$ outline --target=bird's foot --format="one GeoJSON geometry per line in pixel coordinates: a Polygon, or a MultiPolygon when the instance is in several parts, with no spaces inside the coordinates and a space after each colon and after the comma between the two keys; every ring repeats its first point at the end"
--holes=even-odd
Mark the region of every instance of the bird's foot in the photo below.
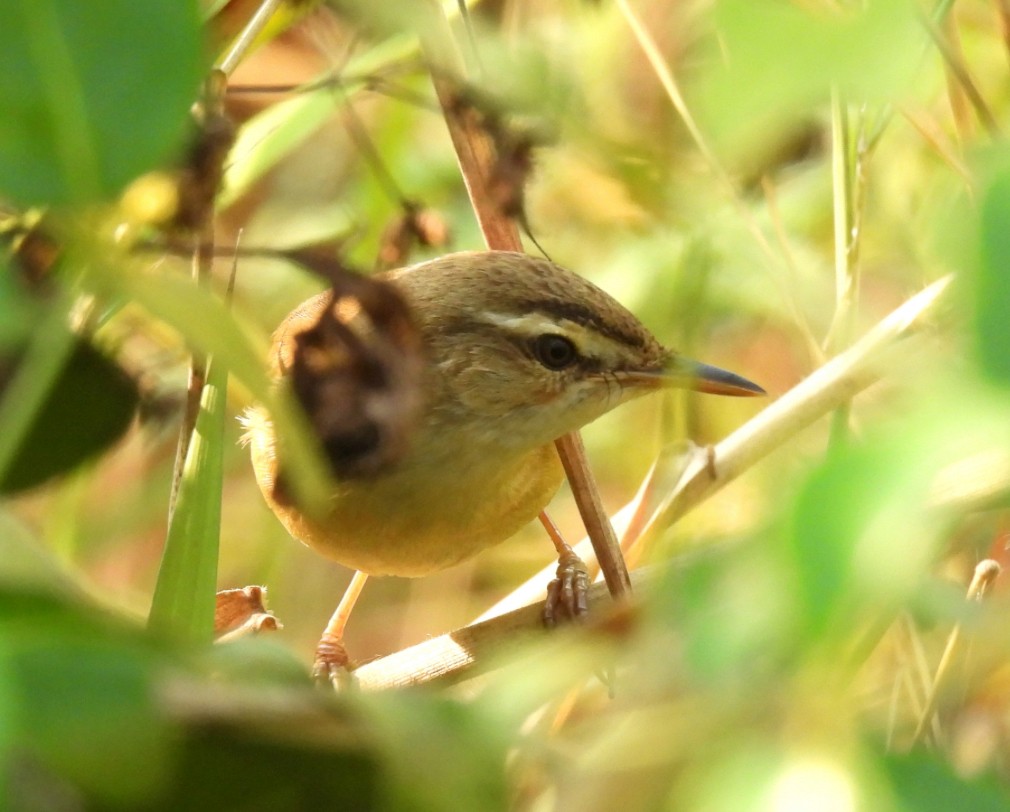
{"type": "Polygon", "coordinates": [[[338,691],[345,691],[352,683],[351,662],[341,638],[325,632],[317,645],[312,671],[312,678],[319,687],[330,687],[338,691]]]}
{"type": "Polygon", "coordinates": [[[543,622],[546,627],[553,628],[558,622],[583,620],[588,613],[587,595],[589,588],[588,570],[585,564],[566,544],[567,549],[560,555],[555,579],[550,582],[547,589],[547,596],[543,611],[543,622]]]}

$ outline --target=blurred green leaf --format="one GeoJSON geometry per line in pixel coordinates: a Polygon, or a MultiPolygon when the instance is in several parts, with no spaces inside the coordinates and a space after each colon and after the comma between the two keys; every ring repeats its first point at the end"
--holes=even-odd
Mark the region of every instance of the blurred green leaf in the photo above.
{"type": "Polygon", "coordinates": [[[157,657],[132,628],[100,614],[60,592],[0,589],[0,695],[10,702],[11,714],[4,713],[17,759],[7,767],[29,762],[60,777],[103,804],[128,805],[146,799],[166,778],[172,737],[170,727],[156,707],[153,679],[157,657]]]}
{"type": "Polygon", "coordinates": [[[805,640],[828,640],[858,624],[866,614],[883,605],[895,609],[912,593],[931,564],[942,524],[929,516],[928,486],[939,465],[938,440],[920,425],[899,436],[876,437],[872,444],[835,448],[825,462],[810,474],[798,495],[786,555],[794,577],[791,584],[795,610],[805,640]]]}
{"type": "Polygon", "coordinates": [[[796,502],[795,523],[791,540],[792,563],[796,569],[795,598],[799,604],[798,613],[803,619],[811,638],[819,637],[840,611],[852,608],[848,604],[854,588],[856,547],[874,511],[887,505],[887,500],[874,498],[888,492],[890,484],[886,456],[876,453],[876,449],[844,449],[833,455],[809,477],[796,502]]]}
{"type": "Polygon", "coordinates": [[[781,747],[767,740],[754,740],[746,736],[728,741],[706,753],[706,759],[696,762],[696,768],[700,774],[697,780],[695,807],[713,812],[754,812],[775,807],[769,801],[775,779],[781,772],[786,761],[786,756],[781,747]]]}
{"type": "Polygon", "coordinates": [[[0,109],[5,110],[0,129],[0,191],[21,205],[80,203],[113,196],[133,178],[165,160],[184,133],[202,69],[200,19],[195,0],[108,0],[98,3],[82,3],[71,0],[16,0],[6,5],[4,26],[0,27],[0,109]]]}
{"type": "Polygon", "coordinates": [[[193,728],[181,748],[179,761],[171,787],[156,802],[144,807],[152,812],[187,810],[244,810],[248,812],[272,812],[279,810],[342,809],[367,811],[388,808],[379,805],[379,771],[374,755],[349,737],[344,747],[314,746],[297,733],[285,735],[282,729],[274,735],[256,728],[232,730],[222,724],[193,728]]]}
{"type": "Polygon", "coordinates": [[[364,695],[359,698],[367,719],[374,726],[388,781],[383,786],[389,808],[422,812],[479,812],[507,807],[504,766],[510,731],[503,725],[503,715],[480,703],[462,703],[426,693],[400,695],[386,693],[381,695],[364,695]]]}
{"type": "Polygon", "coordinates": [[[935,603],[929,574],[960,509],[957,499],[997,487],[1005,488],[1002,450],[1010,441],[1005,401],[989,396],[967,378],[938,375],[894,411],[899,417],[877,423],[872,434],[864,435],[861,445],[837,448],[806,478],[797,497],[784,554],[791,575],[790,590],[805,641],[843,639],[844,633],[879,611],[891,613],[914,597],[935,603]]]}
{"type": "Polygon", "coordinates": [[[68,331],[66,302],[55,298],[48,302],[26,296],[6,273],[3,278],[15,293],[1,306],[10,312],[9,333],[0,345],[0,492],[8,493],[33,487],[56,475],[67,472],[110,445],[121,436],[131,422],[139,397],[136,384],[126,373],[83,338],[68,331]],[[31,332],[24,321],[31,317],[31,332]]]}
{"type": "Polygon", "coordinates": [[[42,302],[29,295],[23,285],[19,284],[14,272],[7,265],[7,260],[0,258],[0,354],[4,354],[11,348],[23,347],[27,342],[32,329],[39,319],[43,306],[42,302]]]}
{"type": "Polygon", "coordinates": [[[1004,168],[996,176],[986,192],[981,206],[981,263],[974,285],[974,335],[976,352],[984,371],[997,382],[1010,385],[1010,317],[1010,231],[1010,170],[1004,168]]]}
{"type": "Polygon", "coordinates": [[[781,650],[781,635],[785,627],[782,613],[788,604],[781,592],[781,574],[770,559],[765,545],[746,546],[729,543],[675,559],[666,567],[661,580],[650,592],[649,601],[663,624],[671,628],[679,640],[683,658],[670,661],[671,678],[689,675],[698,685],[708,687],[738,681],[744,672],[751,688],[755,688],[770,669],[776,668],[781,650]]]}
{"type": "Polygon", "coordinates": [[[244,386],[253,398],[266,406],[293,462],[290,469],[292,485],[308,505],[325,503],[329,493],[329,470],[310,431],[303,413],[286,390],[273,387],[268,379],[264,362],[267,351],[265,344],[256,343],[252,333],[239,324],[234,314],[212,291],[189,280],[169,273],[135,273],[129,268],[114,273],[95,268],[91,280],[100,291],[113,298],[120,297],[132,301],[146,309],[152,316],[172,326],[198,351],[216,358],[226,366],[235,381],[244,386]]]}
{"type": "Polygon", "coordinates": [[[155,709],[148,656],[142,651],[107,640],[81,640],[79,631],[45,630],[35,628],[30,637],[10,640],[0,630],[0,653],[10,680],[8,691],[15,694],[19,751],[35,758],[51,770],[101,798],[124,803],[148,796],[165,778],[169,743],[168,731],[155,709]]]}
{"type": "Polygon", "coordinates": [[[882,764],[901,809],[907,812],[950,812],[954,810],[970,810],[974,812],[1005,812],[1010,806],[1010,793],[990,777],[981,777],[969,780],[957,776],[950,767],[929,756],[919,753],[907,755],[890,755],[882,759],[882,764]]]}
{"type": "Polygon", "coordinates": [[[700,117],[707,122],[706,130],[728,150],[753,154],[769,146],[785,130],[803,123],[804,117],[826,103],[832,86],[862,103],[887,103],[905,94],[927,39],[912,5],[898,0],[877,0],[864,4],[813,9],[789,2],[753,2],[749,0],[720,0],[715,13],[719,53],[712,53],[713,66],[694,91],[700,117]]]}
{"type": "Polygon", "coordinates": [[[195,643],[209,643],[213,640],[223,479],[224,435],[228,371],[222,362],[210,359],[196,423],[190,438],[174,507],[172,512],[149,618],[151,629],[195,643]]]}
{"type": "Polygon", "coordinates": [[[75,594],[79,588],[73,578],[68,574],[49,550],[41,544],[24,523],[20,521],[7,510],[0,506],[0,589],[30,588],[68,595],[75,594]]]}

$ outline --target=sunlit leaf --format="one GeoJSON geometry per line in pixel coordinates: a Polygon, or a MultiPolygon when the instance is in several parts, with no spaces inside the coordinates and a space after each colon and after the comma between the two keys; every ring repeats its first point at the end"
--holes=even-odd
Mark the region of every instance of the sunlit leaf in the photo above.
{"type": "Polygon", "coordinates": [[[226,414],[227,368],[220,362],[212,359],[209,365],[195,427],[190,438],[174,508],[171,517],[149,619],[150,627],[165,634],[192,641],[207,643],[213,639],[223,476],[224,431],[226,414]]]}
{"type": "Polygon", "coordinates": [[[326,121],[332,116],[336,105],[333,91],[327,88],[320,88],[272,105],[249,122],[241,129],[230,154],[218,203],[222,208],[230,205],[256,181],[273,168],[282,158],[307,140],[326,121]]]}

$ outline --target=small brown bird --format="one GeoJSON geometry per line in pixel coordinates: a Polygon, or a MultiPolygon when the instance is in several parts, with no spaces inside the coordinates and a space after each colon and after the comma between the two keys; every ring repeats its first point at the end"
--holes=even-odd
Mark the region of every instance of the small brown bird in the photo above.
{"type": "MultiPolygon", "coordinates": [[[[267,502],[290,533],[322,555],[369,575],[421,576],[456,564],[513,535],[542,511],[562,483],[563,473],[553,440],[587,424],[622,403],[663,387],[681,387],[721,395],[763,395],[763,389],[732,373],[690,361],[663,347],[635,316],[595,285],[547,260],[510,252],[465,252],[382,274],[404,296],[421,338],[420,406],[407,448],[394,463],[370,475],[339,478],[325,517],[309,518],[276,487],[283,468],[269,416],[260,409],[249,414],[249,436],[256,476],[267,502]]],[[[300,336],[335,303],[329,290],[300,305],[275,331],[271,357],[275,376],[288,374],[300,336]]],[[[353,325],[354,314],[338,301],[339,318],[353,325]]]]}

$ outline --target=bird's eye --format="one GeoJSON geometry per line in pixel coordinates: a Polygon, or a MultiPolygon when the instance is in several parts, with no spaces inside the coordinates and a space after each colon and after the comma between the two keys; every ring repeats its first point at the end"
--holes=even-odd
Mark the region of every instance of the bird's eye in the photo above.
{"type": "Polygon", "coordinates": [[[533,345],[535,357],[541,364],[549,369],[557,371],[571,366],[578,358],[578,352],[573,342],[564,336],[553,334],[543,334],[536,338],[533,345]]]}

